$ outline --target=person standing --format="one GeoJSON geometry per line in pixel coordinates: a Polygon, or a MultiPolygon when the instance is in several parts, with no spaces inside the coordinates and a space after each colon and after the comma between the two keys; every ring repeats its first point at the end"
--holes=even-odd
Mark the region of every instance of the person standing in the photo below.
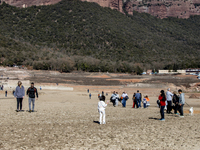
{"type": "Polygon", "coordinates": [[[158,98],[160,101],[160,111],[161,117],[160,121],[165,121],[164,114],[164,110],[166,103],[165,104],[166,98],[164,91],[165,90],[161,90],[160,95],[158,98]]]}
{"type": "Polygon", "coordinates": [[[5,97],[7,97],[7,89],[5,92],[5,97]]]}
{"type": "Polygon", "coordinates": [[[141,106],[141,99],[142,97],[141,92],[140,94],[138,89],[137,92],[135,95],[136,102],[137,108],[140,108],[141,106]]]}
{"type": "Polygon", "coordinates": [[[89,95],[89,99],[91,99],[91,95],[92,97],[91,92],[89,95]]]}
{"type": "Polygon", "coordinates": [[[38,100],[38,94],[37,90],[34,86],[34,84],[32,81],[31,85],[32,86],[28,88],[27,93],[26,93],[29,97],[28,102],[29,100],[29,112],[34,112],[35,102],[35,96],[36,96],[38,100]],[[31,102],[32,104],[32,111],[31,108],[31,102]]]}
{"type": "Polygon", "coordinates": [[[22,102],[25,95],[25,91],[24,86],[23,86],[21,81],[18,81],[18,86],[17,86],[14,94],[14,98],[15,96],[17,100],[17,112],[22,111],[22,102]],[[19,111],[19,107],[20,105],[20,109],[19,111]]]}
{"type": "Polygon", "coordinates": [[[179,107],[179,97],[177,96],[177,92],[174,91],[173,93],[173,97],[172,100],[173,98],[174,108],[174,114],[178,114],[177,111],[179,107]]]}
{"type": "Polygon", "coordinates": [[[137,93],[134,93],[133,96],[132,101],[133,99],[133,107],[131,108],[135,108],[136,102],[135,94],[137,93]]]}
{"type": "Polygon", "coordinates": [[[110,99],[113,104],[114,108],[116,104],[116,95],[115,90],[111,96],[111,99],[110,99]]]}
{"type": "Polygon", "coordinates": [[[180,117],[184,117],[183,112],[183,107],[185,103],[185,101],[184,92],[183,94],[181,89],[179,89],[178,92],[180,94],[179,99],[179,107],[180,117]]]}
{"type": "MultiPolygon", "coordinates": [[[[102,124],[102,117],[103,119],[103,124],[106,124],[105,117],[106,116],[105,111],[105,107],[106,107],[108,103],[108,101],[106,105],[105,102],[105,98],[100,98],[100,101],[98,103],[98,111],[100,115],[99,122],[99,124],[102,124]]],[[[106,97],[103,95],[102,95],[102,96],[106,97]]]]}
{"type": "Polygon", "coordinates": [[[115,106],[118,106],[119,96],[118,92],[116,92],[116,93],[115,106]]]}
{"type": "Polygon", "coordinates": [[[128,98],[128,94],[125,92],[127,91],[123,92],[122,97],[121,95],[122,99],[122,106],[125,107],[126,107],[126,101],[128,98]]]}
{"type": "Polygon", "coordinates": [[[89,94],[89,89],[87,91],[89,94]]]}
{"type": "Polygon", "coordinates": [[[167,105],[167,113],[170,114],[170,113],[172,109],[171,110],[172,104],[172,99],[173,95],[170,90],[170,88],[168,88],[166,93],[167,105]]]}
{"type": "Polygon", "coordinates": [[[146,108],[147,100],[146,99],[146,95],[143,100],[143,108],[146,108]]]}

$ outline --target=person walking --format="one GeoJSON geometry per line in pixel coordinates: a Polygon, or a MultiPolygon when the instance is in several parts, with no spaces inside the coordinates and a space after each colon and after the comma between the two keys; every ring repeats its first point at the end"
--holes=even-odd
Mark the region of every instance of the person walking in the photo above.
{"type": "Polygon", "coordinates": [[[114,108],[116,105],[116,94],[114,90],[113,94],[112,94],[110,99],[113,104],[114,108]]]}
{"type": "Polygon", "coordinates": [[[183,107],[185,103],[185,101],[184,92],[183,94],[181,89],[179,89],[178,92],[180,94],[179,99],[179,107],[180,117],[184,117],[183,112],[183,107]]]}
{"type": "Polygon", "coordinates": [[[122,97],[121,95],[122,99],[122,107],[126,107],[126,102],[128,99],[128,94],[125,92],[127,91],[123,92],[122,97]]]}
{"type": "Polygon", "coordinates": [[[132,101],[133,99],[133,104],[132,108],[136,108],[137,104],[136,106],[136,98],[135,97],[136,93],[134,93],[133,96],[132,101]]]}
{"type": "Polygon", "coordinates": [[[173,96],[172,100],[173,98],[174,108],[174,114],[178,114],[177,111],[179,107],[179,97],[177,96],[177,92],[175,90],[173,93],[173,96]]]}
{"type": "Polygon", "coordinates": [[[23,86],[21,81],[18,81],[18,86],[17,86],[15,91],[14,96],[17,100],[17,111],[16,109],[17,112],[22,111],[22,102],[25,95],[25,91],[24,86],[23,86]],[[19,107],[20,105],[20,109],[19,111],[19,107]]]}
{"type": "Polygon", "coordinates": [[[26,94],[27,94],[28,97],[29,95],[28,103],[29,101],[29,112],[34,112],[35,102],[35,98],[36,96],[38,100],[38,94],[37,90],[34,86],[34,84],[32,81],[31,86],[32,87],[29,87],[26,94]],[[31,108],[31,102],[32,104],[32,111],[31,108]]]}
{"type": "Polygon", "coordinates": [[[91,92],[89,95],[89,99],[91,99],[91,95],[92,97],[91,92]]]}
{"type": "Polygon", "coordinates": [[[116,92],[116,93],[115,106],[118,106],[119,96],[118,92],[116,92]]]}
{"type": "MultiPolygon", "coordinates": [[[[106,124],[105,115],[106,117],[105,110],[106,107],[108,103],[107,101],[107,104],[105,104],[105,98],[100,98],[100,101],[98,103],[98,111],[100,115],[99,120],[99,124],[103,124],[101,123],[106,124]],[[103,117],[103,121],[102,123],[102,119],[103,117]]],[[[106,97],[103,95],[102,95],[102,96],[106,97]]]]}
{"type": "Polygon", "coordinates": [[[172,109],[171,106],[172,108],[172,100],[173,94],[171,92],[170,88],[168,88],[166,93],[167,105],[167,113],[170,114],[172,109]]]}
{"type": "Polygon", "coordinates": [[[7,89],[5,92],[5,97],[7,97],[7,89]]]}
{"type": "Polygon", "coordinates": [[[137,108],[140,108],[141,106],[141,99],[142,97],[141,92],[140,94],[138,89],[137,92],[135,95],[136,102],[137,108]]]}
{"type": "Polygon", "coordinates": [[[160,92],[160,96],[158,98],[160,101],[160,111],[161,117],[160,121],[165,121],[164,114],[164,110],[166,103],[165,104],[166,98],[164,91],[165,90],[161,90],[160,92]]]}

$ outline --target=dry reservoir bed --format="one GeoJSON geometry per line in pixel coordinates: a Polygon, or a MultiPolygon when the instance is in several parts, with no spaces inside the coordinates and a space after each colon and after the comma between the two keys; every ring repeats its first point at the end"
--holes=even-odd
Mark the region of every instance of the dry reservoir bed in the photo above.
{"type": "MultiPolygon", "coordinates": [[[[185,118],[180,118],[172,114],[168,115],[165,114],[166,121],[164,122],[159,121],[160,115],[155,103],[157,99],[156,97],[150,97],[151,106],[147,109],[132,109],[132,100],[127,100],[127,108],[122,108],[121,105],[115,108],[110,103],[106,110],[106,125],[100,125],[95,122],[99,120],[99,115],[97,111],[97,93],[93,94],[92,99],[90,100],[87,93],[81,92],[49,91],[40,91],[40,97],[38,101],[36,101],[36,106],[35,110],[38,112],[30,113],[26,112],[28,109],[28,101],[26,97],[23,102],[23,106],[24,112],[15,112],[16,106],[16,100],[10,96],[6,99],[1,94],[0,103],[0,116],[1,120],[0,125],[0,149],[49,149],[115,149],[164,149],[168,150],[175,149],[179,149],[183,150],[190,149],[199,149],[200,145],[200,114],[195,114],[192,116],[185,114],[185,118]]],[[[194,105],[198,103],[198,100],[185,100],[189,103],[194,105]]],[[[187,111],[190,107],[185,106],[184,110],[187,111]]],[[[194,107],[194,110],[200,110],[198,107],[194,107]]]]}

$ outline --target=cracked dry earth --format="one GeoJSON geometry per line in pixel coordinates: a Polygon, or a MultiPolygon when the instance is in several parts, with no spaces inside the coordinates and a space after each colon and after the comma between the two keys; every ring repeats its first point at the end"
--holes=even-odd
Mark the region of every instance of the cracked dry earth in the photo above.
{"type": "MultiPolygon", "coordinates": [[[[96,122],[99,118],[97,107],[98,98],[93,96],[91,100],[88,97],[86,93],[80,92],[52,91],[41,91],[39,100],[36,101],[36,106],[35,110],[38,112],[30,113],[26,112],[28,109],[28,101],[26,96],[23,102],[23,106],[24,112],[15,112],[16,106],[16,100],[12,97],[5,99],[4,100],[1,94],[0,103],[0,149],[4,150],[23,149],[43,150],[60,149],[116,149],[164,149],[168,150],[177,149],[185,150],[190,149],[200,149],[200,115],[196,114],[192,116],[185,114],[185,118],[180,118],[172,114],[166,115],[166,121],[162,122],[155,119],[160,117],[159,110],[155,105],[156,98],[150,98],[152,104],[150,108],[146,109],[131,109],[132,101],[128,99],[126,108],[121,108],[121,105],[114,108],[110,103],[106,109],[106,125],[100,125],[96,122]]],[[[185,106],[185,110],[189,108],[185,106]]]]}

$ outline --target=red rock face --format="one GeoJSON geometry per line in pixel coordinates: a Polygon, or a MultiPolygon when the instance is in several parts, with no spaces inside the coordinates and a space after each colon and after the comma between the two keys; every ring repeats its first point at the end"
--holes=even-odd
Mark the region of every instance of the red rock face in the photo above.
{"type": "MultiPolygon", "coordinates": [[[[142,13],[143,12],[148,13],[159,18],[175,17],[182,18],[187,18],[191,15],[200,15],[200,0],[131,0],[128,2],[125,0],[83,0],[81,1],[95,2],[99,4],[100,6],[105,7],[110,7],[111,9],[115,9],[123,13],[123,1],[126,3],[125,8],[128,13],[132,15],[134,10],[142,13]]],[[[34,5],[38,6],[39,5],[48,5],[57,3],[62,0],[0,0],[2,2],[4,1],[9,4],[14,6],[21,7],[28,7],[34,5]]]]}

